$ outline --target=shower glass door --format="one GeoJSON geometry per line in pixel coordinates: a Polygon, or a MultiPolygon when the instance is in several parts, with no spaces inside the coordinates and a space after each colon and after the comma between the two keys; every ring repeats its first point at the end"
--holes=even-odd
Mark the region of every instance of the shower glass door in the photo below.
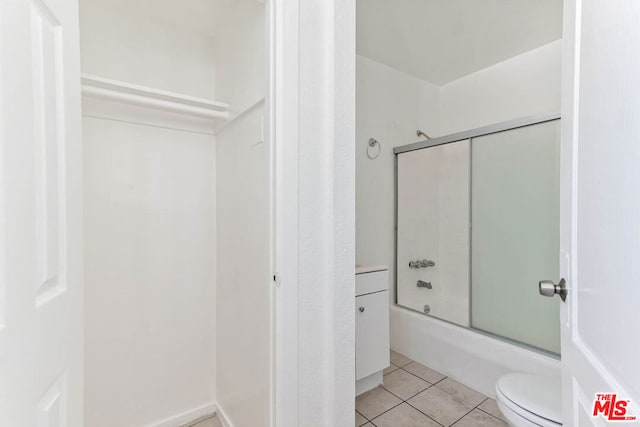
{"type": "Polygon", "coordinates": [[[456,140],[454,136],[427,141],[422,147],[414,145],[396,148],[397,198],[396,263],[396,304],[453,323],[552,353],[560,353],[559,298],[542,298],[538,293],[538,281],[559,276],[559,119],[532,121],[504,124],[465,133],[466,139],[456,140]]]}
{"type": "Polygon", "coordinates": [[[472,147],[471,212],[472,217],[471,274],[472,327],[556,353],[560,353],[559,298],[543,298],[539,295],[537,284],[542,279],[559,277],[559,120],[506,131],[473,139],[472,147]]]}

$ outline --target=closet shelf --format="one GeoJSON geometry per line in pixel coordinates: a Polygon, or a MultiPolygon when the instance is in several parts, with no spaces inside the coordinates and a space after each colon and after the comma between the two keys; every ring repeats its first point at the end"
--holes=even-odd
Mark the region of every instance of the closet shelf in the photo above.
{"type": "Polygon", "coordinates": [[[121,103],[169,112],[187,115],[224,122],[229,119],[229,105],[224,103],[143,86],[121,81],[83,74],[81,78],[83,96],[121,103]]]}

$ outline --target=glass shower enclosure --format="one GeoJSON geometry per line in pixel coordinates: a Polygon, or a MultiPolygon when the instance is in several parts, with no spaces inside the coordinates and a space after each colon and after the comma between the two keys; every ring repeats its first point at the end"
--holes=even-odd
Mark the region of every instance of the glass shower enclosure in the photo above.
{"type": "Polygon", "coordinates": [[[538,293],[538,281],[559,276],[559,171],[560,159],[559,114],[551,114],[517,120],[395,148],[396,164],[396,304],[452,323],[550,353],[560,353],[559,299],[541,298],[538,293]]]}

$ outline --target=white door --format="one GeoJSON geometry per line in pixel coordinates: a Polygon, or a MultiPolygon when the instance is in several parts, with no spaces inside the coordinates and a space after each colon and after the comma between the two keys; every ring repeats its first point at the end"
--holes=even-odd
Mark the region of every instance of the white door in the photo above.
{"type": "Polygon", "coordinates": [[[564,426],[606,425],[617,417],[640,417],[640,317],[640,54],[640,3],[636,0],[565,0],[565,66],[562,119],[561,258],[561,271],[569,287],[566,303],[561,304],[564,426]],[[617,396],[600,396],[596,404],[597,393],[617,396]]]}
{"type": "Polygon", "coordinates": [[[81,158],[78,13],[76,0],[0,0],[0,406],[0,425],[9,427],[54,426],[82,426],[82,255],[81,158]]]}

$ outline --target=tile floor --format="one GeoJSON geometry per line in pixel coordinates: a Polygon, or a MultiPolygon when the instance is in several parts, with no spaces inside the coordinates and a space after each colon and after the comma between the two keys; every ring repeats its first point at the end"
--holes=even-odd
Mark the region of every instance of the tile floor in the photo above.
{"type": "Polygon", "coordinates": [[[416,362],[394,351],[391,351],[391,366],[384,371],[384,384],[356,398],[355,425],[369,427],[438,427],[442,426],[471,427],[507,427],[494,400],[438,372],[416,362]]]}
{"type": "Polygon", "coordinates": [[[207,416],[199,419],[191,423],[184,426],[182,427],[223,427],[216,415],[212,415],[214,416],[207,416]]]}

